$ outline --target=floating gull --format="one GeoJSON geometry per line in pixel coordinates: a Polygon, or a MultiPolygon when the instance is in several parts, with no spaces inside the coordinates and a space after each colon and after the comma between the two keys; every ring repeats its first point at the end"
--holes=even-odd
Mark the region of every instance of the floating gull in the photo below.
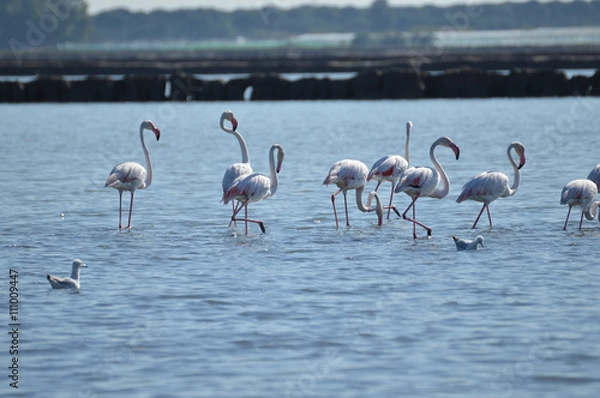
{"type": "Polygon", "coordinates": [[[484,240],[483,236],[479,235],[473,240],[467,240],[459,238],[452,234],[452,238],[456,245],[457,251],[468,250],[477,250],[479,245],[483,248],[484,246],[483,244],[484,240]]]}
{"type": "Polygon", "coordinates": [[[80,267],[87,267],[81,260],[75,259],[72,264],[72,272],[70,277],[65,278],[61,278],[50,275],[47,275],[47,278],[53,289],[63,289],[68,288],[75,289],[79,289],[80,285],[79,280],[80,272],[79,274],[80,267]]]}

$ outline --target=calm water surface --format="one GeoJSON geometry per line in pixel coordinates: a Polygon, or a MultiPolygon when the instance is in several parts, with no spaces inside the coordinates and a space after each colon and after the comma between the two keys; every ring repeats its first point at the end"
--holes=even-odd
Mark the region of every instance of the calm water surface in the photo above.
{"type": "MultiPolygon", "coordinates": [[[[600,98],[435,100],[423,101],[38,105],[2,105],[0,258],[5,309],[9,299],[9,268],[19,272],[19,390],[9,388],[9,319],[5,314],[0,393],[10,396],[81,397],[123,396],[274,397],[386,397],[409,396],[502,397],[594,397],[600,389],[600,325],[598,243],[600,239],[599,221],[584,221],[584,229],[578,232],[576,211],[567,232],[561,231],[567,208],[559,205],[561,188],[570,180],[586,177],[599,158],[600,98]],[[429,165],[428,146],[441,135],[448,135],[462,148],[459,162],[444,147],[436,151],[452,182],[449,196],[441,200],[419,199],[417,217],[433,228],[433,238],[413,240],[411,225],[396,217],[378,228],[375,216],[350,208],[351,227],[335,230],[330,197],[335,188],[320,185],[333,163],[344,158],[360,159],[369,166],[382,155],[403,152],[406,120],[413,120],[412,165],[429,165]],[[276,196],[250,207],[250,215],[265,220],[266,235],[250,224],[250,234],[227,226],[231,208],[220,203],[222,174],[228,165],[241,160],[238,142],[218,128],[219,115],[229,107],[236,113],[256,171],[268,173],[267,151],[273,142],[287,149],[276,196]],[[492,203],[493,230],[483,218],[476,232],[470,229],[480,207],[477,202],[454,203],[463,183],[478,172],[494,168],[514,177],[504,151],[514,139],[524,142],[527,158],[517,195],[492,203]],[[102,186],[113,165],[124,160],[144,161],[138,137],[138,124],[149,117],[162,129],[161,141],[147,140],[154,166],[153,186],[136,194],[132,230],[118,232],[118,191],[102,186]],[[85,260],[79,293],[51,290],[45,274],[68,275],[72,258],[85,260]],[[451,234],[470,238],[482,233],[486,248],[475,252],[456,252],[451,234]]],[[[394,202],[402,210],[410,203],[403,193],[394,202]]],[[[387,197],[390,185],[383,185],[382,196],[387,197]]]]}

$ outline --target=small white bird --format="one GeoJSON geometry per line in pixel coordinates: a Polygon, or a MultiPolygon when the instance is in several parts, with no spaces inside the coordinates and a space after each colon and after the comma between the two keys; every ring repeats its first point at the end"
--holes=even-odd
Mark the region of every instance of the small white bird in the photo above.
{"type": "Polygon", "coordinates": [[[473,240],[467,240],[459,238],[452,234],[452,238],[456,245],[457,251],[468,250],[477,250],[479,246],[484,247],[484,240],[483,236],[479,235],[473,240]]]}
{"type": "Polygon", "coordinates": [[[79,289],[80,285],[79,279],[80,277],[80,267],[88,267],[81,260],[75,259],[72,264],[72,272],[70,277],[62,278],[49,275],[46,276],[53,289],[79,289]]]}

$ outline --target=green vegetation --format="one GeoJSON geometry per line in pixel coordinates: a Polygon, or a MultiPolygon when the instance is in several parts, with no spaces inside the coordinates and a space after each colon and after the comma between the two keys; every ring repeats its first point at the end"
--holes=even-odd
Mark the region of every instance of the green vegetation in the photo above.
{"type": "Polygon", "coordinates": [[[369,45],[376,36],[380,42],[391,44],[427,42],[432,31],[442,29],[462,30],[513,29],[540,27],[600,26],[600,0],[564,2],[558,1],[543,3],[533,1],[522,3],[459,5],[448,7],[391,7],[386,0],[374,0],[370,8],[304,6],[291,9],[268,7],[227,12],[210,9],[195,9],[144,13],[116,10],[89,16],[85,0],[1,0],[0,5],[0,47],[21,51],[42,46],[52,46],[65,41],[78,42],[177,41],[231,40],[241,37],[251,40],[282,39],[305,33],[346,32],[358,33],[356,45],[369,45]]]}
{"type": "Polygon", "coordinates": [[[59,43],[70,40],[79,41],[87,39],[91,31],[91,20],[87,11],[87,3],[82,0],[1,0],[0,5],[0,48],[5,47],[13,49],[13,51],[20,52],[39,47],[54,46],[59,43]]]}

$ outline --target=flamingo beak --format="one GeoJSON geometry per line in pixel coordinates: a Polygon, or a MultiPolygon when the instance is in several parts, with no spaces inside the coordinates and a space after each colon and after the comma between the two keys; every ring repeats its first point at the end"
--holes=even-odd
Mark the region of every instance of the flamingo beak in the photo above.
{"type": "Polygon", "coordinates": [[[526,163],[526,159],[524,153],[520,155],[520,162],[518,168],[519,169],[521,169],[525,164],[526,163]]]}
{"type": "Polygon", "coordinates": [[[153,131],[155,133],[157,141],[159,141],[160,137],[160,130],[158,128],[154,128],[153,131]]]}
{"type": "Polygon", "coordinates": [[[456,156],[456,160],[459,160],[460,154],[460,149],[457,145],[454,149],[453,147],[456,156]]]}
{"type": "Polygon", "coordinates": [[[236,118],[232,116],[232,120],[231,121],[232,125],[232,129],[235,131],[236,131],[238,126],[238,122],[236,118]]]}

